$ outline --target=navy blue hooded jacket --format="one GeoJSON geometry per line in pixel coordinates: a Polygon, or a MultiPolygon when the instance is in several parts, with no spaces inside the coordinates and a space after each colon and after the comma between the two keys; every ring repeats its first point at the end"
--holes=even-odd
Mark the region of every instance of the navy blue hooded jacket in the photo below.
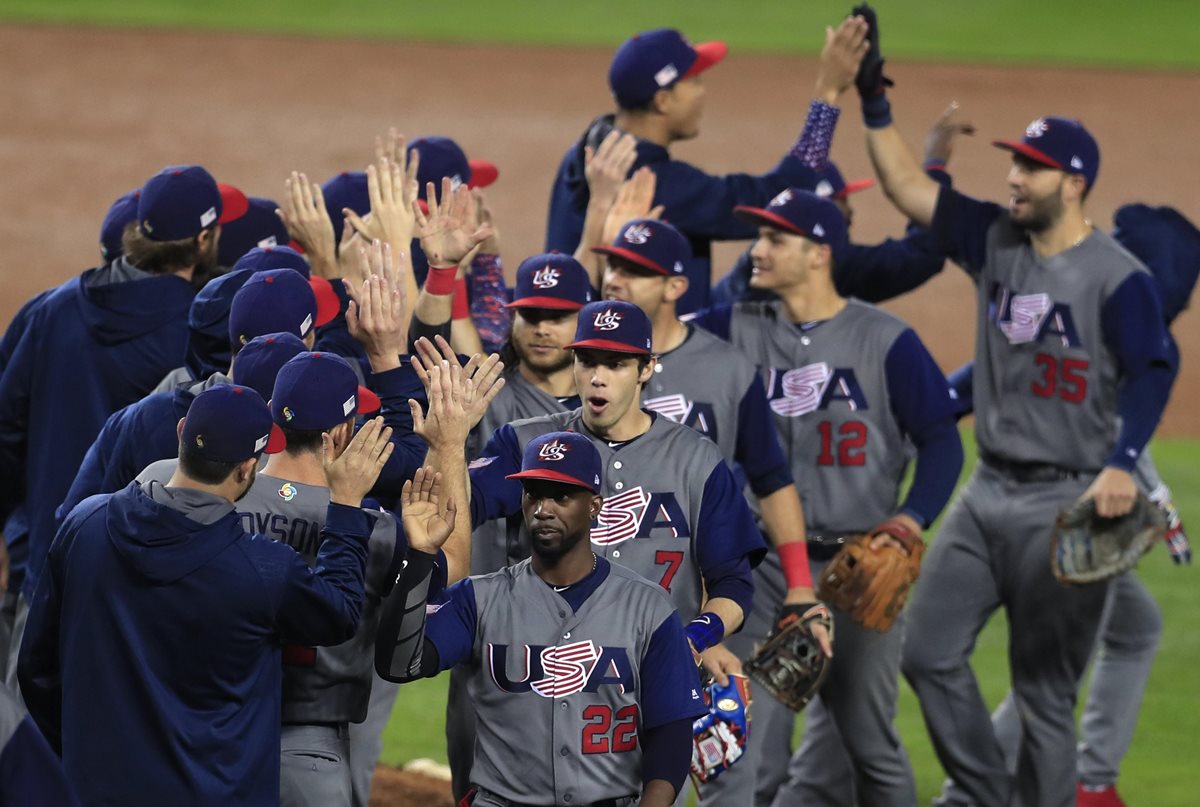
{"type": "Polygon", "coordinates": [[[31,715],[52,745],[61,750],[64,766],[83,803],[91,805],[278,805],[283,641],[326,646],[350,639],[360,618],[370,520],[362,509],[330,504],[315,570],[289,546],[242,530],[240,517],[227,501],[196,491],[133,483],[119,492],[89,498],[71,512],[54,541],[31,606],[18,666],[21,688],[31,715]]]}
{"type": "Polygon", "coordinates": [[[188,337],[187,314],[195,290],[189,282],[175,275],[151,276],[131,266],[122,258],[107,266],[87,271],[51,292],[30,311],[25,328],[0,379],[0,513],[6,515],[24,498],[28,518],[29,558],[23,589],[27,597],[35,590],[38,574],[55,529],[55,511],[67,492],[86,452],[110,413],[145,396],[183,357],[188,337]]]}
{"type": "MultiPolygon", "coordinates": [[[[720,176],[708,174],[688,163],[672,159],[665,147],[639,139],[636,160],[631,172],[647,164],[655,172],[657,180],[654,204],[664,206],[663,217],[687,236],[691,242],[693,257],[685,267],[690,287],[677,304],[678,314],[685,314],[708,306],[711,281],[711,241],[749,239],[756,236],[758,226],[735,219],[732,209],[738,205],[764,206],[776,195],[787,187],[814,188],[819,180],[816,173],[797,158],[786,154],[773,169],[761,175],[737,173],[720,176]]],[[[593,121],[579,141],[570,148],[561,163],[552,188],[545,250],[573,254],[579,243],[590,193],[584,172],[584,146],[596,148],[614,127],[614,115],[605,115],[593,121]]]]}

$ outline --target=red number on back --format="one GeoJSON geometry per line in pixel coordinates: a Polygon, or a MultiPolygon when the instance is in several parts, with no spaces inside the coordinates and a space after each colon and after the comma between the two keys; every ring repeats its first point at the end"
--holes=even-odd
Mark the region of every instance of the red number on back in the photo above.
{"type": "Polygon", "coordinates": [[[616,713],[616,723],[613,722],[613,713],[611,707],[605,704],[592,704],[584,709],[582,715],[586,724],[583,729],[581,751],[585,754],[609,753],[610,749],[614,753],[628,752],[637,749],[637,727],[638,707],[632,704],[621,708],[616,713]],[[611,727],[611,743],[609,733],[611,727]]]}
{"type": "Polygon", "coordinates": [[[840,438],[837,442],[836,461],[834,451],[834,430],[832,421],[823,421],[817,425],[821,436],[821,450],[817,459],[818,465],[827,466],[837,465],[848,466],[862,466],[866,464],[865,446],[868,435],[868,427],[863,421],[845,421],[837,430],[837,434],[840,438]]]}
{"type": "Polygon", "coordinates": [[[674,551],[658,550],[655,554],[655,565],[666,565],[660,584],[663,588],[669,592],[672,581],[682,563],[684,555],[683,551],[674,551]]]}
{"type": "Polygon", "coordinates": [[[1031,391],[1039,397],[1048,398],[1054,397],[1056,393],[1065,401],[1076,403],[1082,402],[1086,397],[1088,384],[1086,374],[1090,363],[1086,359],[1064,358],[1060,361],[1050,354],[1038,353],[1035,357],[1035,362],[1041,369],[1041,378],[1032,384],[1031,391]]]}

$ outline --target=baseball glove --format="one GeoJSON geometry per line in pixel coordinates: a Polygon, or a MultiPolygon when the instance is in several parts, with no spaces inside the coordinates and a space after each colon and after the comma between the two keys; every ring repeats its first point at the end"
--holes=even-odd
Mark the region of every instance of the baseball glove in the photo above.
{"type": "Polygon", "coordinates": [[[801,711],[819,690],[828,672],[831,660],[825,655],[813,631],[814,624],[823,624],[831,641],[833,637],[833,627],[829,610],[822,604],[815,603],[800,607],[786,607],[766,641],[746,663],[744,668],[749,677],[762,686],[777,700],[797,712],[801,711]]]}
{"type": "Polygon", "coordinates": [[[711,782],[743,756],[750,731],[750,708],[752,701],[749,682],[745,676],[730,674],[727,685],[723,687],[714,682],[703,690],[710,712],[693,722],[693,749],[690,775],[697,784],[711,782]]]}
{"type": "Polygon", "coordinates": [[[881,632],[889,630],[901,611],[908,593],[918,576],[924,549],[924,543],[898,520],[890,519],[846,545],[827,565],[818,582],[817,596],[830,605],[843,611],[864,627],[881,632]],[[872,539],[882,533],[887,533],[904,546],[903,550],[890,544],[874,550],[871,545],[872,539]]]}
{"type": "Polygon", "coordinates": [[[1066,584],[1084,584],[1104,581],[1131,569],[1156,541],[1164,539],[1167,528],[1166,517],[1160,508],[1139,491],[1132,509],[1126,515],[1114,518],[1104,518],[1097,515],[1093,499],[1078,502],[1060,514],[1056,521],[1051,543],[1051,563],[1053,574],[1059,582],[1066,584]]]}

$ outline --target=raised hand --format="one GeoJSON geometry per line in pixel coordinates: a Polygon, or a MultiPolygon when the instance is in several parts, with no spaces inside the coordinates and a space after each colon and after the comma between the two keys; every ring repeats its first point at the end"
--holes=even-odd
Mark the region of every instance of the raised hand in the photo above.
{"type": "MultiPolygon", "coordinates": [[[[499,233],[494,224],[494,216],[482,190],[476,188],[470,190],[474,197],[476,210],[476,224],[478,228],[488,228],[492,233],[474,249],[471,253],[482,253],[486,255],[500,255],[499,233]]],[[[469,253],[460,263],[466,262],[468,274],[470,261],[466,258],[473,259],[474,255],[469,253]]]]}
{"type": "Polygon", "coordinates": [[[444,361],[427,370],[428,382],[427,386],[428,412],[423,413],[418,402],[410,399],[409,404],[413,422],[413,431],[424,440],[432,450],[461,450],[464,445],[470,428],[467,414],[466,397],[461,368],[444,361]]]}
{"type": "Polygon", "coordinates": [[[333,458],[334,449],[332,439],[328,432],[322,433],[322,464],[332,503],[360,507],[362,499],[374,485],[380,473],[394,449],[391,439],[393,429],[384,426],[382,416],[369,421],[360,429],[340,456],[333,458]]]}
{"type": "Polygon", "coordinates": [[[875,10],[866,2],[852,8],[851,14],[864,20],[868,27],[868,49],[861,62],[855,81],[856,86],[861,97],[866,99],[884,92],[886,88],[894,85],[893,81],[883,74],[885,60],[881,54],[878,20],[875,10]]]}
{"type": "Polygon", "coordinates": [[[428,214],[414,202],[413,207],[421,245],[431,267],[448,267],[458,265],[473,248],[486,240],[493,232],[490,226],[477,224],[476,199],[465,185],[454,189],[450,178],[442,178],[441,196],[439,200],[434,183],[428,183],[426,198],[428,214]]]}
{"type": "Polygon", "coordinates": [[[481,419],[487,408],[505,384],[502,374],[504,366],[496,353],[483,358],[478,354],[471,356],[466,366],[462,367],[451,345],[440,335],[435,337],[436,346],[427,339],[423,338],[417,341],[411,363],[428,392],[430,385],[430,370],[442,365],[461,368],[463,383],[463,405],[467,413],[469,428],[473,428],[481,419]]]}
{"type": "Polygon", "coordinates": [[[285,190],[281,204],[283,208],[275,210],[292,238],[304,249],[310,260],[312,272],[321,277],[331,278],[338,275],[335,253],[334,228],[327,211],[320,186],[310,182],[305,174],[293,171],[289,178],[285,180],[285,190]]]}
{"type": "Polygon", "coordinates": [[[390,242],[395,249],[405,248],[412,239],[416,225],[414,206],[418,193],[416,174],[419,164],[419,153],[413,152],[413,159],[409,161],[405,138],[392,129],[386,143],[383,138],[376,138],[376,162],[368,166],[366,171],[371,213],[366,220],[347,208],[343,211],[347,220],[359,235],[368,240],[377,239],[390,242]]]}
{"type": "Polygon", "coordinates": [[[637,158],[637,139],[633,136],[613,128],[594,151],[591,146],[585,146],[585,176],[588,184],[590,197],[598,203],[612,205],[637,158]]]}
{"type": "Polygon", "coordinates": [[[456,520],[456,505],[448,495],[443,495],[442,484],[442,474],[427,466],[417,470],[412,480],[405,481],[401,495],[401,510],[402,520],[409,548],[430,554],[436,553],[446,542],[453,530],[456,520]]]}
{"type": "Polygon", "coordinates": [[[656,188],[656,174],[648,167],[644,166],[636,171],[629,180],[623,183],[614,202],[610,208],[604,227],[602,244],[610,244],[615,240],[623,226],[632,219],[641,218],[660,219],[664,210],[663,206],[652,206],[656,188]]]}
{"type": "Polygon", "coordinates": [[[363,347],[375,373],[400,367],[399,354],[407,352],[407,324],[410,314],[408,297],[396,268],[391,245],[375,240],[370,248],[358,248],[360,282],[356,285],[344,280],[345,287],[351,299],[346,315],[346,321],[350,333],[363,347]]]}
{"type": "Polygon", "coordinates": [[[869,50],[868,25],[861,16],[846,17],[837,28],[826,26],[826,41],[820,56],[820,64],[814,93],[817,98],[829,104],[835,103],[838,97],[854,83],[864,56],[869,50]]]}
{"type": "Polygon", "coordinates": [[[973,135],[976,131],[974,125],[969,122],[960,120],[956,117],[959,107],[958,101],[952,101],[941,114],[930,129],[925,141],[924,162],[946,165],[952,154],[954,138],[958,135],[973,135]]]}

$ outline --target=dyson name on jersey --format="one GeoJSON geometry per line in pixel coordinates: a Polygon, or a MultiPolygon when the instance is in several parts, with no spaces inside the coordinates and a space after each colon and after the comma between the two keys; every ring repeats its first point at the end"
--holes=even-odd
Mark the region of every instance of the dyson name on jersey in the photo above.
{"type": "Polygon", "coordinates": [[[616,686],[622,694],[636,691],[636,681],[626,648],[622,647],[602,647],[587,639],[558,646],[518,645],[512,647],[516,655],[524,655],[524,660],[519,671],[509,674],[510,645],[487,643],[487,659],[492,680],[503,691],[515,694],[533,693],[546,698],[560,698],[583,692],[597,692],[600,686],[616,686]]]}
{"type": "Polygon", "coordinates": [[[1081,347],[1069,304],[1055,302],[1046,293],[1015,294],[1001,284],[995,283],[992,287],[988,308],[988,319],[997,325],[1011,345],[1040,342],[1045,335],[1060,338],[1063,347],[1081,347]]]}
{"type": "Polygon", "coordinates": [[[787,417],[798,417],[820,410],[827,410],[833,403],[842,402],[852,411],[867,410],[868,403],[852,368],[830,367],[825,361],[787,370],[770,368],[767,380],[767,393],[770,407],[776,414],[787,417]]]}

